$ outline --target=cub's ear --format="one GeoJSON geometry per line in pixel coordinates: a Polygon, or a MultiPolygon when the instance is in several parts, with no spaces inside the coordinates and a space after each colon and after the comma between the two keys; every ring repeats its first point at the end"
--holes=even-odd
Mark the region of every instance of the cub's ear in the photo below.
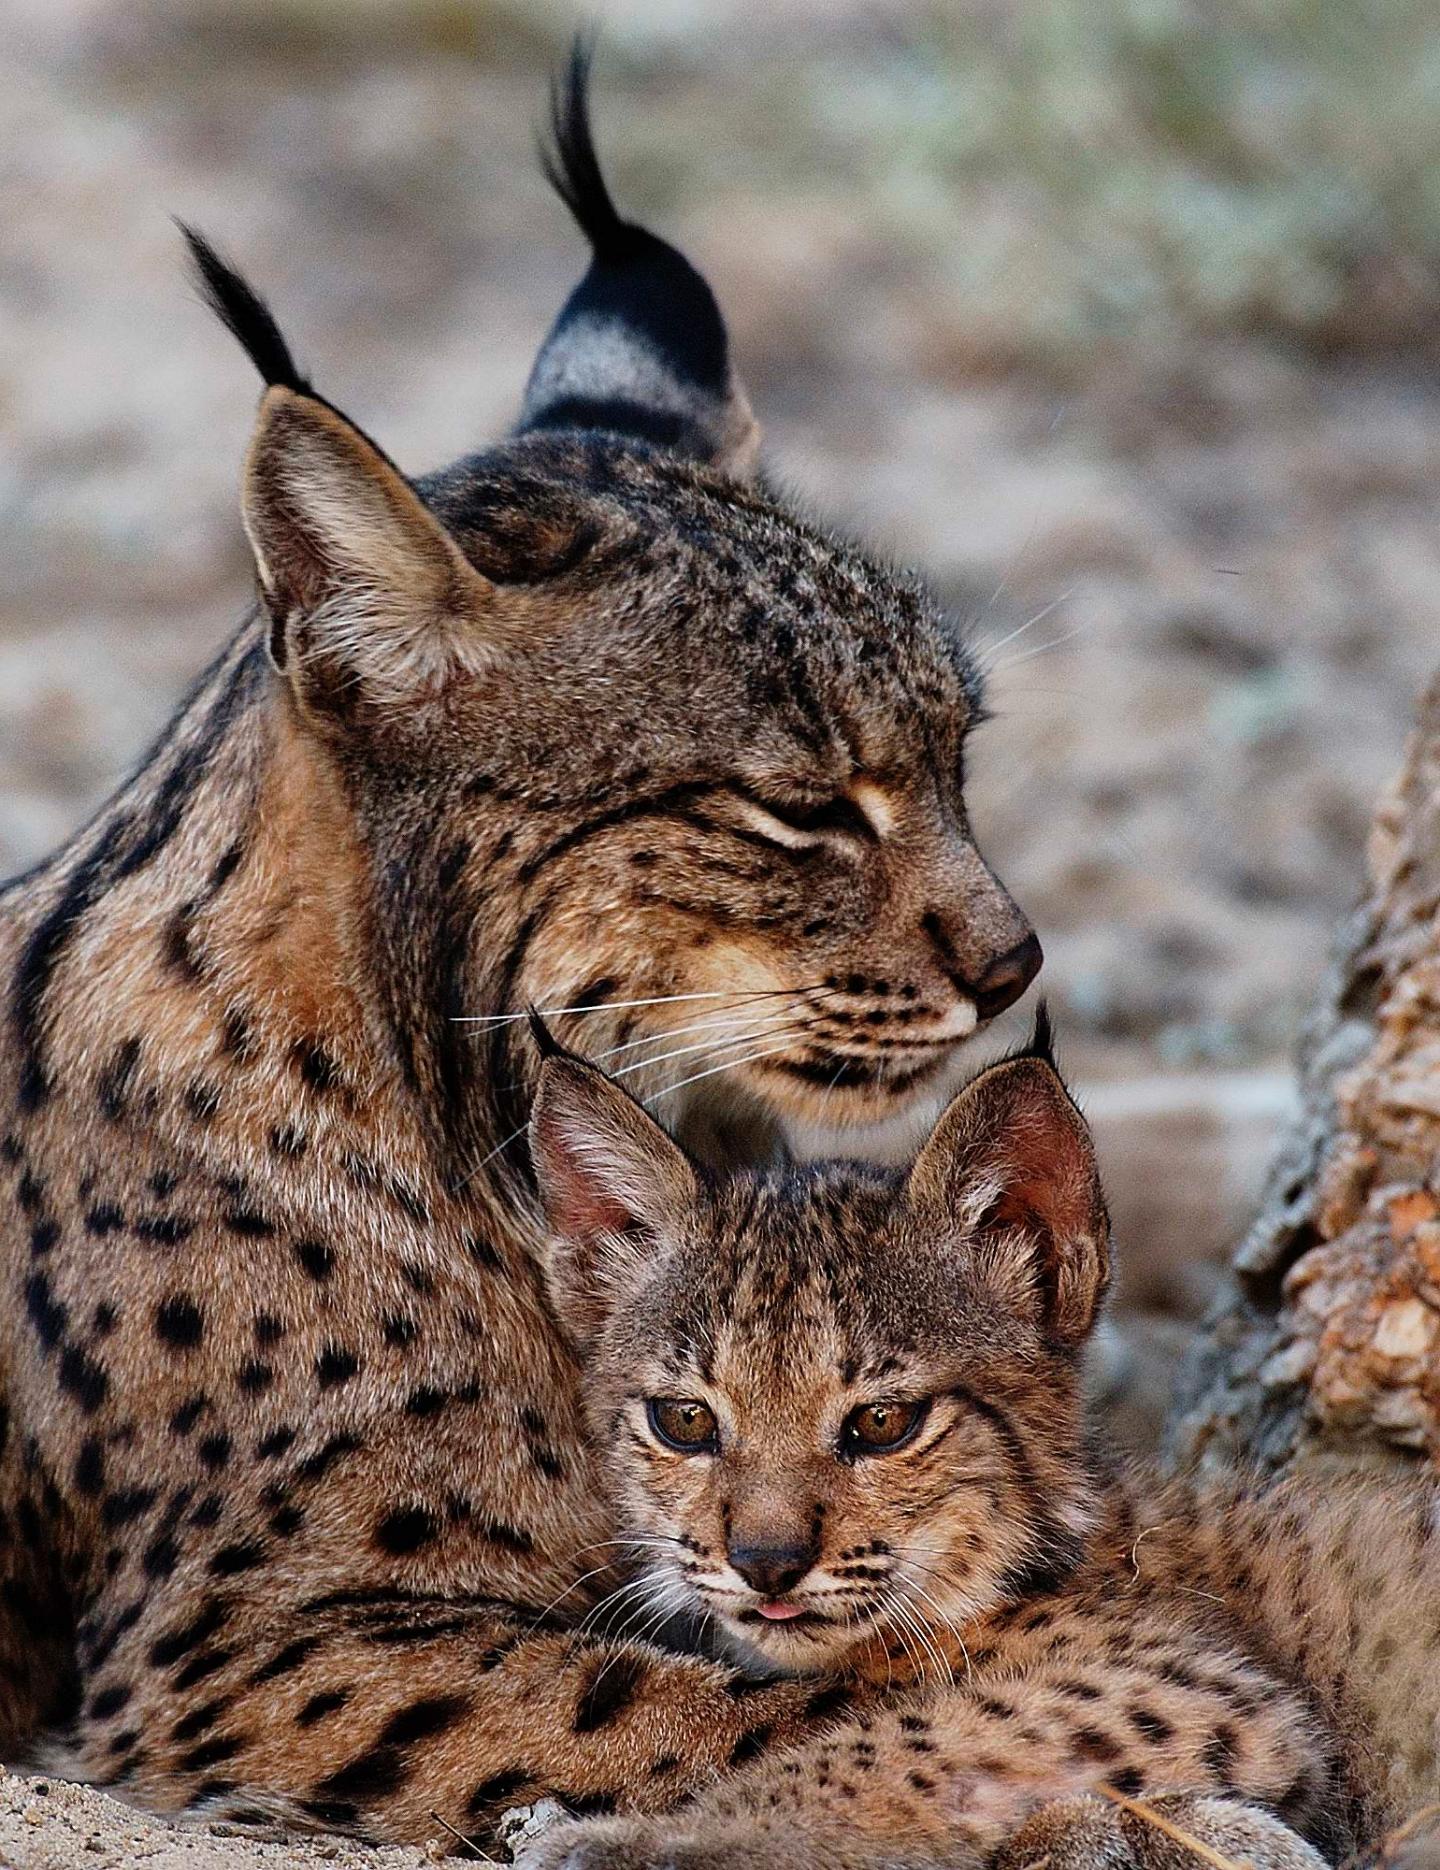
{"type": "Polygon", "coordinates": [[[246,350],[267,384],[245,465],[242,508],[271,625],[271,656],[310,705],[346,713],[360,700],[419,700],[435,692],[457,665],[481,668],[498,650],[493,586],[474,569],[401,472],[367,436],[315,392],[298,368],[268,306],[194,230],[183,228],[204,299],[246,350]]]}
{"type": "Polygon", "coordinates": [[[1038,1308],[1046,1335],[1063,1346],[1078,1346],[1093,1328],[1109,1275],[1109,1223],[1090,1134],[1057,1071],[1050,1053],[1048,1016],[1042,1006],[1029,1050],[986,1069],[951,1102],[917,1157],[908,1179],[908,1200],[926,1226],[965,1236],[986,1279],[1023,1307],[1038,1308]]]}
{"type": "Polygon", "coordinates": [[[597,1333],[629,1277],[650,1262],[658,1237],[684,1220],[701,1196],[700,1177],[688,1156],[633,1098],[593,1065],[552,1045],[543,1063],[529,1125],[531,1153],[548,1230],[546,1269],[552,1297],[566,1326],[581,1344],[597,1333]]]}

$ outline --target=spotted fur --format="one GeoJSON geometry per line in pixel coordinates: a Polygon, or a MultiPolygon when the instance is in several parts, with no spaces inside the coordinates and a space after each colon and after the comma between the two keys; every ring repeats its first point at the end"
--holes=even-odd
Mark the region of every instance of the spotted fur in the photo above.
{"type": "Polygon", "coordinates": [[[651,1598],[708,1619],[722,1646],[767,1679],[828,1677],[816,1700],[861,1682],[880,1699],[862,1710],[837,1707],[823,1735],[763,1757],[671,1819],[559,1827],[522,1860],[534,1870],[813,1870],[980,1865],[1167,1866],[1174,1838],[1104,1796],[1160,1801],[1161,1817],[1235,1860],[1294,1870],[1369,1843],[1440,1792],[1440,1495],[1428,1482],[1394,1490],[1235,1482],[1204,1488],[1111,1472],[1086,1437],[1080,1359],[1105,1284],[1107,1224],[1089,1138],[1043,1044],[986,1071],[956,1099],[906,1173],[837,1164],[720,1180],[692,1160],[594,1066],[556,1052],[546,1062],[534,1116],[535,1155],[551,1218],[550,1278],[557,1306],[590,1363],[586,1408],[651,1598]],[[891,1438],[879,1452],[858,1440],[859,1424],[891,1438]]]}
{"type": "Polygon", "coordinates": [[[962,752],[980,711],[977,674],[959,634],[919,585],[792,515],[749,477],[751,428],[708,291],[673,249],[619,220],[599,177],[584,111],[582,60],[561,100],[556,169],[594,248],[589,274],[545,346],[519,434],[414,483],[303,377],[264,302],[196,235],[203,286],[266,380],[242,492],[261,600],[135,777],[68,846],[0,899],[4,1096],[0,1168],[0,1752],[34,1755],[155,1809],[283,1820],[402,1840],[433,1834],[432,1810],[472,1835],[523,1794],[555,1790],[584,1809],[669,1803],[741,1752],[804,1730],[809,1690],[788,1685],[738,1695],[734,1668],[579,1629],[611,1582],[612,1522],[582,1430],[578,1365],[544,1295],[525,1125],[534,1073],[523,1008],[558,1006],[557,1029],[608,1056],[698,1147],[769,1153],[797,1119],[859,1124],[909,1109],[977,1022],[1021,992],[1040,958],[1026,923],[979,857],[964,818],[962,752]]]}

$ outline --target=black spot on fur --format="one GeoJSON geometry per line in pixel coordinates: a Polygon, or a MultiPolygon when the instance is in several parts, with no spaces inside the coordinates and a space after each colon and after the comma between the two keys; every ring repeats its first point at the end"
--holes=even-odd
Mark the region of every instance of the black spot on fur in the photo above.
{"type": "Polygon", "coordinates": [[[1072,1738],[1073,1751],[1081,1758],[1109,1766],[1122,1756],[1122,1749],[1111,1736],[1094,1727],[1084,1727],[1076,1730],[1072,1738]]]}
{"type": "Polygon", "coordinates": [[[516,1768],[493,1775],[480,1783],[470,1797],[467,1808],[468,1816],[473,1819],[480,1819],[492,1815],[498,1816],[506,1809],[517,1802],[517,1795],[532,1782],[531,1775],[522,1769],[516,1768]]]}
{"type": "Polygon", "coordinates": [[[358,1438],[349,1434],[340,1434],[329,1439],[320,1449],[300,1462],[295,1470],[297,1479],[311,1481],[321,1478],[335,1462],[347,1454],[357,1450],[363,1445],[358,1438]]]}
{"type": "Polygon", "coordinates": [[[184,1095],[184,1103],[189,1114],[197,1121],[207,1123],[212,1120],[219,1110],[221,1099],[221,1092],[218,1086],[206,1080],[194,1079],[187,1085],[184,1095]]]}
{"type": "Polygon", "coordinates": [[[105,1460],[103,1444],[97,1436],[87,1436],[82,1442],[74,1467],[74,1481],[77,1491],[85,1497],[95,1498],[103,1491],[105,1475],[105,1460]]]}
{"type": "Polygon", "coordinates": [[[64,1341],[68,1325],[68,1307],[54,1296],[50,1280],[45,1273],[37,1271],[31,1274],[25,1285],[27,1312],[44,1351],[51,1352],[64,1341]]]}
{"type": "Polygon", "coordinates": [[[1151,1709],[1144,1707],[1138,1707],[1131,1710],[1129,1716],[1132,1725],[1143,1738],[1152,1744],[1161,1745],[1173,1738],[1174,1729],[1171,1723],[1151,1709]]]}
{"type": "Polygon", "coordinates": [[[187,1773],[201,1771],[232,1758],[248,1744],[248,1736],[221,1736],[202,1742],[183,1755],[178,1762],[180,1770],[187,1773]]]}
{"type": "Polygon", "coordinates": [[[350,1689],[321,1692],[311,1696],[296,1714],[295,1725],[303,1729],[313,1726],[330,1714],[345,1706],[350,1698],[350,1689]]]}
{"type": "Polygon", "coordinates": [[[267,1550],[261,1541],[247,1540],[220,1548],[211,1558],[208,1569],[212,1576],[221,1577],[232,1576],[255,1568],[264,1562],[267,1550]]]}
{"type": "Polygon", "coordinates": [[[572,1730],[578,1734],[593,1732],[614,1722],[632,1705],[642,1686],[648,1672],[643,1657],[624,1651],[596,1658],[581,1690],[572,1722],[572,1730]]]}
{"type": "Polygon", "coordinates": [[[170,1426],[173,1433],[181,1437],[189,1435],[210,1406],[208,1397],[202,1393],[192,1397],[175,1411],[170,1420],[170,1426]]]}
{"type": "Polygon", "coordinates": [[[269,1364],[259,1360],[251,1359],[241,1366],[236,1377],[237,1386],[243,1393],[252,1394],[262,1393],[274,1384],[274,1370],[269,1364]]]}
{"type": "Polygon", "coordinates": [[[383,1516],[376,1526],[374,1536],[375,1544],[384,1552],[397,1556],[409,1555],[434,1541],[439,1531],[439,1523],[434,1514],[422,1506],[395,1509],[383,1516]]]}
{"type": "Polygon", "coordinates": [[[322,1390],[340,1386],[350,1381],[359,1370],[359,1361],[352,1351],[340,1346],[330,1345],[325,1348],[317,1359],[315,1367],[317,1379],[322,1390]]]}
{"type": "Polygon", "coordinates": [[[233,1652],[227,1649],[211,1649],[201,1650],[173,1676],[173,1687],[178,1692],[183,1692],[226,1666],[233,1658],[233,1652]]]}
{"type": "Polygon", "coordinates": [[[232,1451],[232,1440],[228,1433],[220,1432],[207,1437],[200,1442],[197,1453],[202,1464],[211,1472],[218,1472],[228,1465],[232,1451]]]}
{"type": "Polygon", "coordinates": [[[272,1236],[275,1230],[273,1223],[262,1214],[252,1209],[236,1208],[227,1212],[224,1218],[226,1227],[232,1232],[243,1238],[252,1239],[266,1238],[272,1236]]]}
{"type": "Polygon", "coordinates": [[[126,1683],[99,1691],[92,1699],[87,1711],[90,1718],[97,1721],[111,1718],[125,1708],[132,1698],[132,1687],[126,1683]]]}
{"type": "Polygon", "coordinates": [[[851,1703],[852,1697],[850,1689],[844,1683],[836,1683],[821,1689],[811,1696],[805,1707],[804,1713],[807,1721],[817,1722],[830,1716],[847,1710],[851,1703]]]}
{"type": "Polygon", "coordinates": [[[329,1093],[339,1081],[339,1067],[318,1039],[301,1039],[292,1047],[291,1058],[303,1081],[309,1088],[319,1094],[329,1093]]]}
{"type": "Polygon", "coordinates": [[[142,1555],[142,1567],[147,1577],[157,1582],[172,1574],[178,1562],[179,1550],[174,1539],[167,1533],[161,1533],[147,1545],[142,1555]]]}
{"type": "Polygon", "coordinates": [[[166,1668],[178,1661],[222,1629],[229,1615],[227,1606],[219,1599],[209,1598],[190,1621],[154,1641],[149,1649],[149,1660],[155,1668],[166,1668]]]}
{"type": "Polygon", "coordinates": [[[191,1350],[201,1343],[204,1333],[204,1315],[201,1309],[188,1294],[176,1294],[164,1300],[157,1306],[155,1314],[155,1334],[162,1343],[179,1350],[191,1350]]]}
{"type": "Polygon", "coordinates": [[[231,1705],[231,1697],[221,1696],[203,1704],[177,1720],[171,1730],[171,1739],[178,1744],[194,1740],[207,1731],[231,1705]]]}
{"type": "Polygon", "coordinates": [[[142,1040],[136,1036],[130,1036],[117,1047],[100,1078],[97,1087],[97,1097],[102,1114],[108,1121],[119,1121],[124,1115],[142,1050],[142,1040]]]}
{"type": "Polygon", "coordinates": [[[156,1215],[138,1217],[134,1223],[133,1230],[137,1237],[149,1243],[162,1246],[174,1246],[183,1243],[194,1230],[194,1223],[179,1216],[156,1215]]]}
{"type": "Polygon", "coordinates": [[[350,1805],[369,1804],[391,1797],[401,1789],[408,1775],[402,1753],[395,1747],[375,1746],[321,1780],[315,1788],[315,1800],[327,1804],[337,1801],[350,1805]]]}
{"type": "Polygon", "coordinates": [[[66,1347],[62,1355],[58,1374],[61,1387],[75,1399],[86,1414],[93,1414],[99,1410],[108,1395],[109,1381],[106,1369],[81,1346],[72,1343],[66,1347]]]}
{"type": "Polygon", "coordinates": [[[737,1739],[729,1756],[729,1763],[732,1768],[738,1767],[758,1757],[765,1749],[771,1737],[772,1729],[767,1725],[748,1730],[737,1739]]]}
{"type": "Polygon", "coordinates": [[[125,1224],[124,1210],[112,1203],[99,1203],[88,1210],[84,1218],[84,1225],[89,1233],[97,1237],[104,1237],[122,1228],[125,1224]]]}
{"type": "Polygon", "coordinates": [[[335,1255],[329,1246],[314,1240],[302,1240],[294,1243],[293,1250],[296,1258],[307,1275],[317,1282],[322,1282],[329,1278],[333,1269],[335,1255]]]}
{"type": "Polygon", "coordinates": [[[101,1510],[103,1522],[109,1529],[115,1529],[131,1523],[149,1510],[159,1495],[155,1488],[132,1488],[109,1495],[103,1502],[101,1510]]]}
{"type": "Polygon", "coordinates": [[[250,1679],[251,1686],[260,1686],[294,1672],[303,1664],[319,1645],[320,1638],[313,1636],[294,1639],[275,1654],[269,1661],[261,1666],[250,1679]]]}
{"type": "Polygon", "coordinates": [[[406,1748],[444,1732],[470,1712],[471,1702],[463,1696],[438,1696],[419,1699],[391,1717],[382,1729],[379,1738],[380,1744],[406,1748]]]}

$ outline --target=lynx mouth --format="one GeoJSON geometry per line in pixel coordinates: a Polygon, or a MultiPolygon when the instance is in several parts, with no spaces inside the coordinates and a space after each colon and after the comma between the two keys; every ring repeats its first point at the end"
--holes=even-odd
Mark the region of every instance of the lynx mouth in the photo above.
{"type": "Polygon", "coordinates": [[[884,1056],[860,1057],[850,1054],[792,1060],[780,1059],[770,1064],[769,1068],[824,1090],[859,1089],[891,1095],[900,1095],[940,1073],[955,1048],[952,1043],[936,1049],[936,1056],[906,1065],[891,1064],[884,1056]]]}

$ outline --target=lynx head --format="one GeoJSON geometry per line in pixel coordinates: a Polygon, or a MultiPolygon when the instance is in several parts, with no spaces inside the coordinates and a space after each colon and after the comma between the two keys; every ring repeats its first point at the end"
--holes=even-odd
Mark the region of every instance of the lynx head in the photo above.
{"type": "Polygon", "coordinates": [[[1083,1452],[1080,1358],[1106,1284],[1108,1225],[1088,1132],[1051,1061],[1043,1015],[1031,1050],[988,1068],[953,1100],[907,1173],[843,1164],[721,1181],[697,1166],[637,1104],[592,1065],[558,1051],[545,1060],[532,1121],[532,1149],[550,1226],[548,1274],[556,1307],[587,1361],[586,1404],[595,1440],[610,1462],[622,1526],[662,1601],[710,1614],[727,1639],[773,1667],[802,1671],[830,1665],[877,1630],[904,1646],[923,1624],[962,1626],[999,1604],[1064,1579],[1092,1516],[1093,1484],[1083,1452]]]}
{"type": "Polygon", "coordinates": [[[556,100],[553,179],[592,244],[592,264],[540,350],[515,434],[499,446],[414,482],[306,381],[260,299],[195,235],[190,239],[208,296],[267,379],[244,479],[244,516],[257,566],[276,706],[286,731],[351,812],[372,873],[361,915],[384,947],[396,1040],[413,1083],[444,1113],[473,1160],[523,1125],[531,1064],[522,1029],[504,1023],[530,1001],[554,1010],[558,1027],[656,1095],[720,1075],[768,1113],[842,1124],[883,1118],[929,1081],[971,1031],[1021,994],[1041,962],[1035,935],[975,848],[962,791],[966,739],[982,713],[977,670],[956,627],[919,585],[789,514],[755,479],[755,429],[710,288],[676,250],[618,215],[596,163],[586,111],[583,55],[556,100]]]}

